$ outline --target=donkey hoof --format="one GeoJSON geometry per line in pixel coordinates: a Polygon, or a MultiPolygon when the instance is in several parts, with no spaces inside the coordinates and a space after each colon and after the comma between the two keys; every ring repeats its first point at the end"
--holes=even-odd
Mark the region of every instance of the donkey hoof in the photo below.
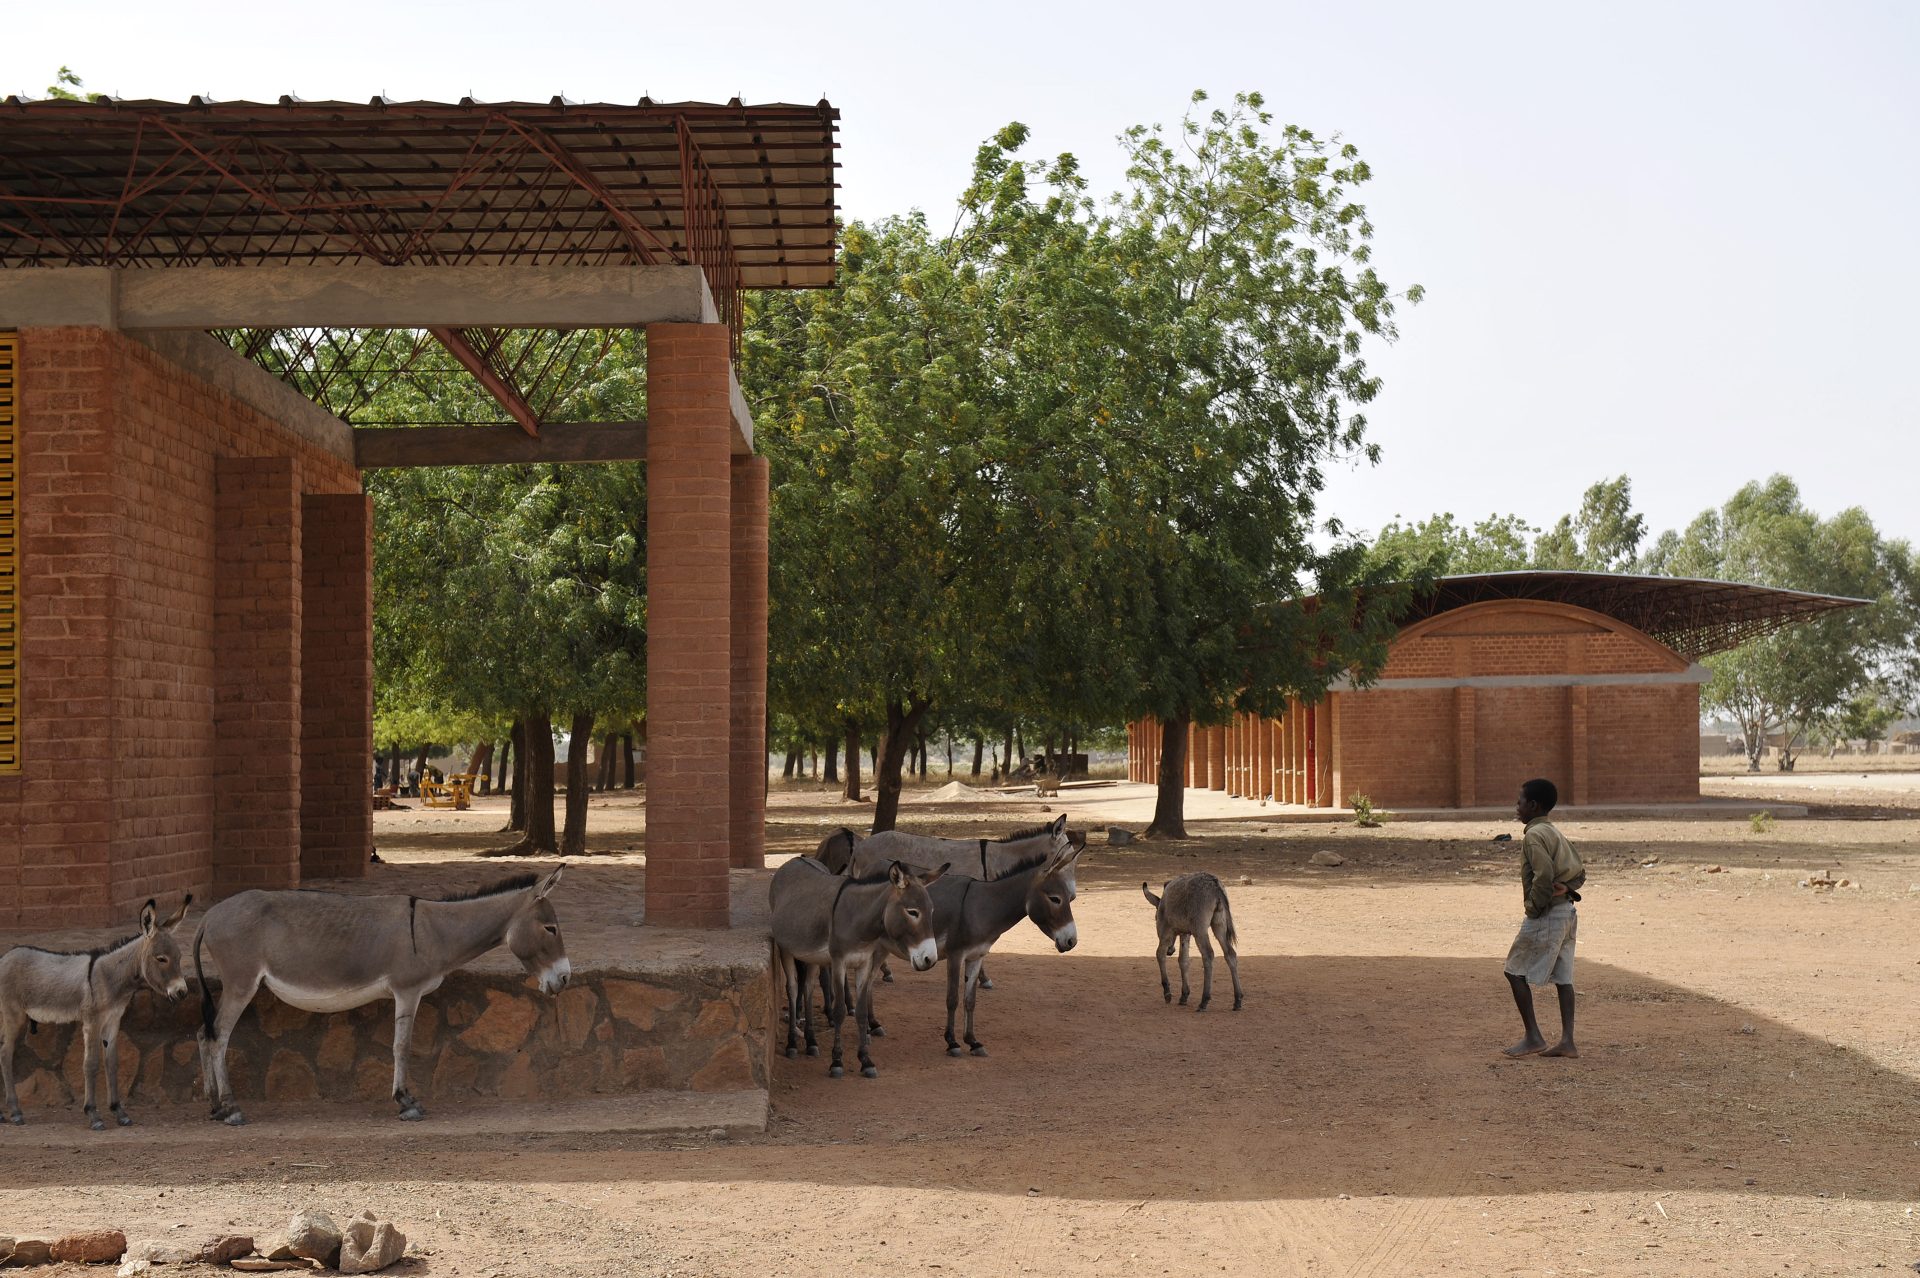
{"type": "Polygon", "coordinates": [[[398,1116],[401,1121],[415,1122],[423,1120],[426,1116],[423,1109],[416,1105],[402,1110],[398,1116]]]}
{"type": "Polygon", "coordinates": [[[1189,1001],[1189,995],[1184,993],[1183,993],[1178,1001],[1181,1006],[1187,1005],[1189,1001]]]}
{"type": "Polygon", "coordinates": [[[957,1044],[949,1043],[947,1050],[947,1055],[956,1058],[962,1057],[964,1053],[961,1047],[957,1044]]]}
{"type": "Polygon", "coordinates": [[[785,1054],[788,1059],[795,1059],[798,1055],[798,1048],[790,1046],[785,1049],[785,1054]]]}
{"type": "Polygon", "coordinates": [[[1242,1000],[1237,997],[1232,1006],[1232,1010],[1236,1012],[1242,1010],[1242,1000]]]}
{"type": "Polygon", "coordinates": [[[117,1113],[116,1120],[119,1126],[124,1127],[133,1125],[133,1121],[130,1116],[124,1113],[117,1113]]]}
{"type": "Polygon", "coordinates": [[[862,1077],[871,1079],[877,1078],[878,1074],[877,1068],[872,1064],[867,1064],[862,1066],[860,1072],[862,1077]]]}
{"type": "Polygon", "coordinates": [[[106,1125],[100,1118],[95,1117],[90,1120],[89,1127],[94,1131],[102,1131],[106,1130],[106,1125]]]}
{"type": "Polygon", "coordinates": [[[845,1072],[843,1066],[837,1063],[829,1066],[828,1077],[837,1079],[843,1077],[845,1072]]]}
{"type": "Polygon", "coordinates": [[[7,1121],[13,1125],[24,1125],[24,1115],[20,1112],[16,1111],[7,1115],[7,1121]]]}
{"type": "Polygon", "coordinates": [[[247,1121],[243,1113],[236,1109],[230,1111],[223,1116],[221,1121],[230,1126],[237,1127],[246,1125],[247,1121]]]}
{"type": "Polygon", "coordinates": [[[805,1049],[805,1055],[809,1057],[817,1057],[819,1053],[819,1046],[810,1044],[805,1049]]]}
{"type": "Polygon", "coordinates": [[[1167,1003],[1171,1004],[1173,1000],[1173,997],[1170,991],[1163,991],[1163,1000],[1167,1003]]]}
{"type": "Polygon", "coordinates": [[[976,1043],[971,1046],[971,1055],[978,1057],[987,1057],[989,1054],[986,1048],[982,1044],[976,1043]]]}
{"type": "Polygon", "coordinates": [[[876,1023],[869,1026],[869,1033],[870,1037],[886,1037],[885,1029],[880,1025],[876,1023]]]}
{"type": "Polygon", "coordinates": [[[982,975],[977,986],[981,989],[992,991],[995,987],[994,982],[986,976],[982,975]]]}
{"type": "Polygon", "coordinates": [[[881,975],[881,979],[882,983],[894,983],[894,977],[890,971],[883,969],[881,975]]]}

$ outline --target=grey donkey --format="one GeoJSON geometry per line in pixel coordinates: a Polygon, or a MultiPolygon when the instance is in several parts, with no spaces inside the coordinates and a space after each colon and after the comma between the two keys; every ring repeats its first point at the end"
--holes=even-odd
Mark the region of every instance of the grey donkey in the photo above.
{"type": "MultiPolygon", "coordinates": [[[[836,874],[812,857],[795,857],[778,868],[769,887],[772,932],[777,962],[784,977],[789,1018],[786,1047],[789,1056],[795,1055],[795,1029],[804,1022],[808,1055],[816,1054],[807,970],[819,967],[834,1035],[829,1077],[843,1077],[842,1025],[850,1009],[867,1007],[866,994],[883,941],[908,957],[915,971],[931,969],[938,957],[928,887],[940,880],[947,867],[919,873],[894,861],[882,873],[862,880],[836,874]]],[[[858,1026],[858,1055],[863,1077],[878,1077],[870,1052],[869,1021],[863,1017],[858,1026]]]]}
{"type": "Polygon", "coordinates": [[[1187,973],[1189,937],[1197,945],[1203,961],[1203,991],[1196,1011],[1206,1011],[1212,998],[1213,952],[1208,936],[1209,928],[1219,941],[1231,974],[1234,991],[1233,1011],[1242,1010],[1243,994],[1237,968],[1236,935],[1227,896],[1219,880],[1212,873],[1198,872],[1180,876],[1163,884],[1164,897],[1153,894],[1144,881],[1141,886],[1146,899],[1155,906],[1158,937],[1156,956],[1165,1001],[1173,1001],[1165,959],[1174,952],[1177,938],[1181,984],[1180,1005],[1188,1003],[1190,992],[1187,973]]]}
{"type": "Polygon", "coordinates": [[[110,945],[84,952],[56,952],[28,946],[15,947],[0,956],[0,1074],[4,1075],[6,1117],[16,1125],[24,1122],[15,1087],[13,1061],[21,1028],[31,1023],[81,1023],[84,1043],[85,1113],[94,1131],[106,1129],[97,1109],[96,1075],[104,1064],[111,1110],[120,1126],[131,1125],[120,1095],[118,1061],[119,1025],[134,995],[142,984],[176,1002],[187,993],[183,956],[174,934],[193,898],[189,893],[173,915],[161,921],[154,899],[142,906],[139,933],[110,945]]]}
{"type": "Polygon", "coordinates": [[[198,1033],[204,1086],[213,1118],[237,1126],[246,1122],[232,1095],[225,1057],[234,1028],[262,984],[287,1004],[317,1013],[340,1012],[388,997],[395,1003],[393,1097],[404,1120],[415,1121],[426,1115],[406,1082],[410,1040],[419,1002],[454,970],[505,943],[546,994],[557,994],[568,982],[571,969],[550,897],[565,865],[544,877],[523,873],[471,892],[437,900],[394,895],[358,896],[311,891],[246,891],[210,908],[194,941],[196,971],[202,971],[202,949],[211,956],[223,980],[218,1009],[202,975],[203,1027],[198,1033]]]}

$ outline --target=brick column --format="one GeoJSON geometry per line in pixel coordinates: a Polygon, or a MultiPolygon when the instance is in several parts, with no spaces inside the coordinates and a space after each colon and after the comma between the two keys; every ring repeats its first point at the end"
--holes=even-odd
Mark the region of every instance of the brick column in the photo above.
{"type": "Polygon", "coordinates": [[[226,458],[215,459],[215,531],[217,572],[214,615],[215,737],[213,859],[213,890],[216,898],[252,888],[288,888],[300,882],[302,549],[300,481],[297,463],[288,457],[226,458]]]}
{"type": "Polygon", "coordinates": [[[372,847],[371,777],[372,755],[372,618],[371,501],[364,493],[309,495],[302,499],[301,536],[301,875],[306,878],[363,876],[372,847]]]}
{"type": "Polygon", "coordinates": [[[1589,688],[1585,685],[1568,686],[1569,766],[1565,798],[1569,804],[1581,804],[1589,801],[1589,688]]]}
{"type": "Polygon", "coordinates": [[[125,923],[111,909],[113,798],[99,780],[114,751],[112,632],[116,538],[121,529],[122,507],[115,497],[109,335],[98,329],[22,329],[15,382],[20,583],[20,773],[0,777],[0,927],[57,928],[125,923]]]}
{"type": "Polygon", "coordinates": [[[1348,799],[1345,750],[1341,719],[1345,693],[1330,692],[1324,701],[1325,715],[1321,723],[1327,745],[1325,768],[1328,800],[1323,806],[1345,808],[1348,799]]]}
{"type": "Polygon", "coordinates": [[[730,631],[731,677],[730,741],[731,828],[730,865],[743,868],[765,867],[765,812],[768,775],[766,746],[768,462],[761,456],[734,456],[731,460],[731,624],[730,631]]]}
{"type": "Polygon", "coordinates": [[[646,865],[646,922],[666,926],[727,927],[729,920],[728,870],[731,838],[731,584],[730,363],[728,331],[721,325],[657,324],[648,326],[648,767],[646,865]]]}
{"type": "Polygon", "coordinates": [[[1336,806],[1334,774],[1334,754],[1336,738],[1333,723],[1334,694],[1329,694],[1313,708],[1314,719],[1316,783],[1315,801],[1317,806],[1327,808],[1336,806]]]}
{"type": "Polygon", "coordinates": [[[1226,729],[1223,725],[1207,728],[1206,733],[1208,766],[1207,773],[1207,784],[1209,789],[1223,792],[1226,788],[1225,764],[1226,760],[1226,729]]]}
{"type": "Polygon", "coordinates": [[[1455,806],[1461,808],[1474,806],[1477,799],[1476,758],[1476,712],[1475,689],[1468,685],[1454,689],[1455,730],[1454,739],[1456,774],[1455,783],[1455,806]]]}

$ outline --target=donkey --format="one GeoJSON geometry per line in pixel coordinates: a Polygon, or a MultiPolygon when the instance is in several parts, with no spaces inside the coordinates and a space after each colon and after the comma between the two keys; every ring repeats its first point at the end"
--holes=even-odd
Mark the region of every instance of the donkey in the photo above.
{"type": "MultiPolygon", "coordinates": [[[[1084,848],[1069,847],[1031,856],[1027,862],[988,881],[950,876],[930,890],[934,911],[934,931],[947,967],[947,1018],[945,1036],[949,1056],[963,1055],[954,1034],[956,1014],[964,992],[966,1016],[964,1041],[975,1057],[989,1054],[975,1034],[975,1003],[984,958],[995,942],[1025,916],[1065,953],[1077,945],[1077,927],[1071,907],[1077,893],[1074,871],[1084,848]]],[[[871,1020],[871,992],[861,1010],[862,1019],[871,1020]]]]}
{"type": "Polygon", "coordinates": [[[174,934],[193,898],[188,893],[175,913],[162,922],[153,899],[141,908],[139,934],[86,952],[57,952],[21,945],[0,956],[0,1064],[8,1122],[24,1124],[15,1086],[13,1061],[21,1026],[42,1023],[81,1023],[84,1043],[85,1113],[94,1131],[106,1130],[97,1109],[96,1074],[104,1062],[111,1111],[121,1127],[132,1123],[121,1101],[118,1064],[119,1024],[140,984],[176,1002],[187,993],[182,955],[174,934]]]}
{"type": "Polygon", "coordinates": [[[1180,1005],[1187,1005],[1190,993],[1187,973],[1189,937],[1197,945],[1203,961],[1203,992],[1196,1011],[1205,1011],[1211,1002],[1213,962],[1213,951],[1207,935],[1209,928],[1218,939],[1230,970],[1234,992],[1233,1011],[1242,1009],[1243,993],[1237,970],[1236,934],[1225,889],[1212,873],[1194,872],[1163,883],[1164,897],[1155,896],[1144,881],[1141,886],[1144,896],[1155,907],[1158,938],[1156,955],[1165,1002],[1173,1001],[1166,966],[1166,957],[1173,954],[1177,936],[1181,982],[1180,1005]]]}
{"type": "MultiPolygon", "coordinates": [[[[779,867],[769,887],[773,940],[785,981],[789,1020],[786,1047],[788,1056],[796,1055],[795,1027],[804,1020],[808,1056],[817,1053],[807,981],[809,967],[820,967],[834,1037],[829,1077],[843,1077],[842,1024],[850,1006],[864,1006],[877,948],[884,942],[909,959],[915,970],[925,971],[937,961],[938,953],[932,930],[933,907],[927,889],[942,879],[947,867],[943,865],[926,874],[916,874],[898,862],[889,863],[883,874],[862,878],[837,875],[812,858],[796,857],[779,867]]],[[[858,1054],[863,1077],[878,1077],[871,1055],[868,1021],[863,1017],[858,1027],[858,1054]]]]}
{"type": "MultiPolygon", "coordinates": [[[[1050,823],[1013,832],[1001,840],[959,840],[889,831],[858,840],[848,853],[847,867],[840,872],[859,875],[874,873],[891,858],[923,869],[946,860],[956,874],[986,882],[1069,848],[1085,848],[1085,831],[1067,829],[1065,813],[1050,823]]],[[[838,833],[823,843],[816,857],[838,856],[838,833]]],[[[979,976],[979,987],[991,990],[995,987],[983,969],[979,976]]],[[[883,960],[881,967],[881,980],[891,983],[891,973],[883,960]]]]}
{"type": "Polygon", "coordinates": [[[262,984],[288,1004],[313,1012],[339,1012],[391,997],[395,1009],[393,1097],[404,1121],[420,1121],[426,1113],[407,1085],[410,1036],[420,999],[438,987],[450,972],[505,943],[547,995],[559,993],[572,973],[549,896],[561,878],[564,864],[545,877],[521,873],[474,891],[435,900],[403,896],[354,896],[308,891],[246,891],[214,905],[204,918],[194,944],[195,972],[202,972],[202,947],[212,957],[224,983],[218,1006],[202,975],[202,1029],[198,1032],[203,1080],[213,1119],[237,1126],[246,1122],[233,1097],[225,1059],[233,1029],[262,984]]]}

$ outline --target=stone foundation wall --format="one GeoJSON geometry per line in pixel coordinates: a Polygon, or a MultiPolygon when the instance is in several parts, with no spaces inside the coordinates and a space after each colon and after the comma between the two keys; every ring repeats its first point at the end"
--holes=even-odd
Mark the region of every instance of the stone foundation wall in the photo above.
{"type": "MultiPolygon", "coordinates": [[[[653,973],[578,972],[558,997],[541,996],[527,981],[464,971],[455,973],[421,1004],[411,1045],[410,1085],[426,1101],[456,1097],[556,1099],[653,1089],[708,1091],[766,1089],[778,1007],[769,967],[714,967],[653,973]]],[[[228,1073],[240,1101],[381,1100],[391,1096],[392,1004],[384,1001],[341,1014],[313,1014],[291,1007],[262,990],[235,1030],[228,1073]]],[[[202,1099],[195,1032],[201,1020],[198,988],[177,1006],[142,991],[123,1022],[119,1064],[127,1103],[184,1102],[202,1099]]],[[[36,1111],[76,1104],[84,1094],[80,1027],[47,1025],[21,1039],[14,1064],[21,1102],[31,1123],[36,1111]]]]}

